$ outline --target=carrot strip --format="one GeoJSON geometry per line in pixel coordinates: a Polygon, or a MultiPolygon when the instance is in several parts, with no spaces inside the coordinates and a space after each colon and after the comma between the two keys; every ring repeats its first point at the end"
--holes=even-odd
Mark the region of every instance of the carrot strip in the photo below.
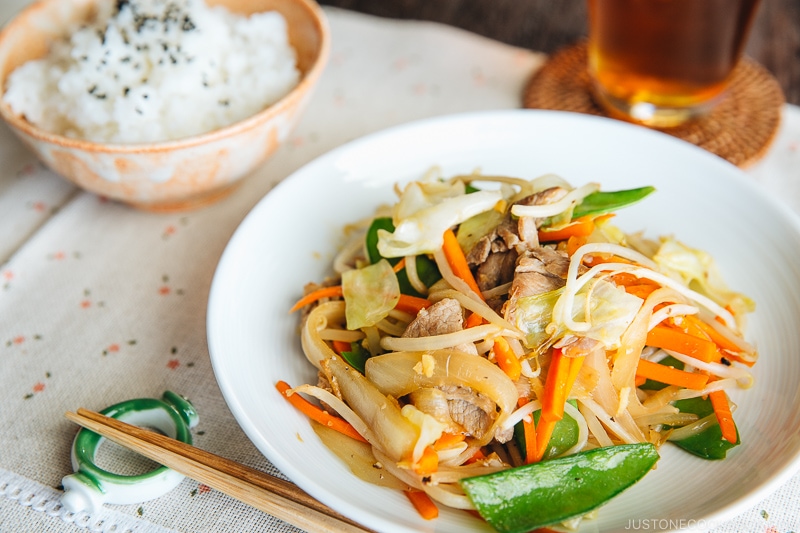
{"type": "Polygon", "coordinates": [[[344,352],[348,352],[351,351],[351,343],[344,341],[337,340],[333,340],[332,342],[334,350],[340,355],[344,352]]]}
{"type": "Polygon", "coordinates": [[[699,318],[693,315],[688,315],[684,317],[684,321],[691,324],[697,329],[702,331],[707,335],[709,339],[716,343],[720,348],[727,351],[736,352],[740,351],[739,347],[711,326],[699,318]]]}
{"type": "Polygon", "coordinates": [[[438,470],[438,466],[439,460],[438,455],[433,446],[427,446],[424,450],[421,458],[414,466],[414,472],[420,475],[428,475],[434,473],[438,470]]]}
{"type": "Polygon", "coordinates": [[[566,249],[567,247],[567,253],[569,257],[572,257],[577,250],[577,249],[587,243],[588,239],[585,237],[572,236],[567,239],[566,249]]]}
{"type": "Polygon", "coordinates": [[[465,329],[481,325],[485,322],[482,316],[478,314],[473,312],[467,317],[464,326],[465,329]]]}
{"type": "Polygon", "coordinates": [[[648,379],[642,376],[636,375],[635,378],[635,387],[639,387],[645,384],[647,380],[648,379]]]}
{"type": "Polygon", "coordinates": [[[564,399],[566,402],[566,398],[569,394],[576,380],[586,356],[570,357],[570,366],[566,384],[565,389],[565,395],[564,399]]]}
{"type": "Polygon", "coordinates": [[[429,307],[433,303],[426,299],[409,295],[401,294],[398,302],[395,308],[399,310],[410,314],[416,316],[421,309],[429,307]]]}
{"type": "Polygon", "coordinates": [[[664,323],[670,327],[681,331],[689,335],[706,340],[712,340],[708,334],[701,328],[696,317],[689,315],[684,316],[668,318],[664,323]],[[695,318],[695,320],[691,320],[690,318],[695,318]]]}
{"type": "MultiPolygon", "coordinates": [[[[529,421],[522,419],[525,444],[525,450],[521,450],[524,454],[524,463],[529,464],[536,461],[537,437],[536,428],[531,415],[531,420],[529,421]]],[[[528,399],[523,397],[518,399],[518,406],[521,407],[528,403],[528,399]]]]}
{"type": "Polygon", "coordinates": [[[465,439],[465,435],[460,433],[448,433],[446,432],[441,435],[441,437],[434,442],[433,447],[437,451],[446,449],[450,448],[459,443],[463,442],[465,439]]]}
{"type": "Polygon", "coordinates": [[[624,287],[625,291],[629,294],[636,296],[644,300],[653,292],[659,287],[651,284],[638,284],[636,285],[629,285],[624,287]]]}
{"type": "Polygon", "coordinates": [[[594,230],[594,221],[590,216],[581,217],[573,221],[567,226],[557,229],[552,230],[540,229],[538,232],[538,237],[541,242],[550,242],[566,240],[572,237],[588,237],[594,230]]]}
{"type": "Polygon", "coordinates": [[[637,366],[636,375],[638,377],[649,379],[663,383],[696,390],[702,390],[708,382],[709,376],[701,374],[683,371],[672,367],[652,362],[644,359],[640,359],[637,366]]]}
{"type": "Polygon", "coordinates": [[[290,309],[290,313],[317,301],[323,298],[336,297],[343,297],[343,291],[342,286],[338,285],[337,286],[323,287],[319,289],[315,290],[304,296],[294,304],[294,306],[290,309]]]}
{"type": "Polygon", "coordinates": [[[542,404],[542,418],[550,420],[559,420],[563,418],[563,405],[566,399],[568,392],[566,389],[567,382],[570,371],[570,358],[566,357],[560,349],[554,349],[549,369],[547,375],[543,396],[541,400],[542,404]]]}
{"type": "Polygon", "coordinates": [[[398,273],[400,271],[404,268],[405,268],[405,257],[404,257],[394,265],[393,269],[394,273],[398,273]]]}
{"type": "Polygon", "coordinates": [[[455,275],[467,283],[468,286],[478,295],[483,298],[481,291],[478,286],[470,269],[463,251],[460,246],[452,229],[447,229],[444,234],[443,251],[448,264],[455,275]]]}
{"type": "Polygon", "coordinates": [[[646,279],[642,279],[632,274],[624,272],[613,275],[611,279],[617,286],[623,287],[628,293],[644,299],[651,293],[661,286],[656,283],[646,279]]]}
{"type": "Polygon", "coordinates": [[[308,401],[298,394],[287,394],[291,388],[285,381],[277,381],[276,386],[277,390],[297,409],[310,418],[315,421],[350,437],[363,442],[368,442],[355,429],[351,424],[344,420],[334,416],[308,401]]]}
{"type": "Polygon", "coordinates": [[[610,263],[611,262],[618,263],[631,264],[635,264],[635,262],[612,254],[597,253],[597,254],[586,255],[583,261],[587,266],[594,266],[598,264],[610,263]]]}
{"type": "Polygon", "coordinates": [[[497,364],[508,376],[513,381],[517,381],[521,375],[521,365],[517,356],[513,351],[504,337],[497,337],[492,348],[497,364]]]}
{"type": "Polygon", "coordinates": [[[557,424],[558,420],[550,420],[541,416],[535,430],[536,434],[536,447],[532,462],[537,462],[541,461],[545,453],[556,424],[557,424]]]}
{"type": "Polygon", "coordinates": [[[610,277],[611,281],[618,286],[628,287],[627,286],[639,284],[643,282],[647,283],[647,280],[642,280],[638,277],[628,272],[620,272],[610,277]]]}
{"type": "Polygon", "coordinates": [[[466,464],[472,464],[479,461],[486,459],[486,456],[482,449],[479,448],[465,463],[466,464]]]}
{"type": "Polygon", "coordinates": [[[549,369],[547,375],[543,395],[541,399],[542,406],[541,415],[536,430],[536,449],[533,459],[536,463],[542,459],[556,423],[563,418],[564,405],[569,392],[567,388],[569,380],[572,358],[565,356],[560,349],[554,349],[549,369]]]}
{"type": "Polygon", "coordinates": [[[712,341],[694,336],[679,330],[674,329],[666,326],[658,325],[648,332],[646,342],[650,346],[670,350],[692,357],[704,362],[719,362],[721,355],[712,341]]]}
{"type": "Polygon", "coordinates": [[[729,442],[735,444],[737,440],[737,432],[728,400],[726,394],[722,389],[709,393],[709,399],[710,399],[717,419],[721,429],[723,438],[729,442]]]}
{"type": "Polygon", "coordinates": [[[720,333],[710,325],[696,316],[688,315],[684,320],[694,323],[698,329],[702,330],[718,347],[721,350],[725,352],[724,357],[735,360],[750,367],[754,365],[756,361],[750,361],[740,357],[740,348],[734,343],[720,333]]]}
{"type": "Polygon", "coordinates": [[[424,491],[414,490],[407,490],[403,491],[422,518],[426,520],[431,520],[437,518],[439,514],[438,508],[431,498],[424,491]]]}

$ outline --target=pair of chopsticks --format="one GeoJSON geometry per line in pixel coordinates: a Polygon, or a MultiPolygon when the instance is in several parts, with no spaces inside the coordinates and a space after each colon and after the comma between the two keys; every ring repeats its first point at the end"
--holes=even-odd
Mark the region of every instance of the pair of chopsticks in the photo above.
{"type": "Polygon", "coordinates": [[[363,533],[370,530],[347,518],[314,499],[294,484],[155,432],[132,425],[90,410],[79,408],[76,413],[66,412],[66,418],[120,445],[206,485],[304,530],[325,533],[338,533],[342,532],[363,533]]]}

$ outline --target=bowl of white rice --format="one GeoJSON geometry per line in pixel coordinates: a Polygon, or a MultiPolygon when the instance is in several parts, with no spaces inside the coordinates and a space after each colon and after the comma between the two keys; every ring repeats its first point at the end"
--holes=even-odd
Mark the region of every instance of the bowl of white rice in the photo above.
{"type": "Polygon", "coordinates": [[[323,11],[311,0],[40,0],[19,13],[0,31],[0,114],[18,137],[53,171],[85,189],[105,197],[149,210],[166,211],[194,208],[223,197],[232,187],[268,158],[287,137],[301,115],[327,61],[330,37],[323,11]]]}

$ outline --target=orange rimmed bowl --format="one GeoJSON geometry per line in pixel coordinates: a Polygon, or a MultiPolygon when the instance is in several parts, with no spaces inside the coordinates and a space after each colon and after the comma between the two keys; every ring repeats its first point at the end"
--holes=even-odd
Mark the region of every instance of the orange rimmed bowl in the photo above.
{"type": "MultiPolygon", "coordinates": [[[[290,43],[296,54],[300,81],[289,93],[272,105],[248,118],[214,131],[177,140],[136,144],[109,144],[72,138],[44,131],[13,112],[5,101],[0,101],[0,114],[16,135],[52,170],[85,190],[140,208],[156,211],[172,211],[196,208],[225,196],[238,182],[266,160],[288,136],[300,117],[327,62],[330,46],[330,34],[324,13],[313,0],[205,0],[209,6],[222,5],[234,13],[245,14],[276,10],[286,19],[290,43]]],[[[98,2],[109,0],[39,0],[12,19],[0,33],[0,87],[5,92],[6,80],[13,70],[27,61],[45,56],[52,41],[63,36],[64,30],[74,22],[86,20],[98,2]]]]}

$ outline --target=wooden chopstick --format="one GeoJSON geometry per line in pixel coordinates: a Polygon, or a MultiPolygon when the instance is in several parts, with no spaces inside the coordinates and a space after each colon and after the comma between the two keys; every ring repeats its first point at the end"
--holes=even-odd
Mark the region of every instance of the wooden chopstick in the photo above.
{"type": "Polygon", "coordinates": [[[362,533],[371,531],[317,501],[294,484],[155,432],[132,425],[90,410],[79,408],[76,413],[66,412],[66,418],[120,445],[206,485],[304,530],[326,533],[352,532],[362,533]]]}

